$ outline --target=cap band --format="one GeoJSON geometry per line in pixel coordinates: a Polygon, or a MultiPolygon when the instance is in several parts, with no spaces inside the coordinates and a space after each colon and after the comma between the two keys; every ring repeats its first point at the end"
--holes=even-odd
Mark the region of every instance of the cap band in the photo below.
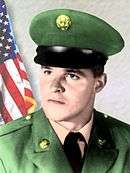
{"type": "Polygon", "coordinates": [[[108,58],[103,54],[99,52],[88,49],[73,48],[68,47],[56,46],[38,46],[36,52],[37,50],[37,55],[34,59],[35,62],[42,65],[53,66],[57,67],[70,68],[89,68],[95,65],[96,64],[100,64],[105,65],[108,58]]]}

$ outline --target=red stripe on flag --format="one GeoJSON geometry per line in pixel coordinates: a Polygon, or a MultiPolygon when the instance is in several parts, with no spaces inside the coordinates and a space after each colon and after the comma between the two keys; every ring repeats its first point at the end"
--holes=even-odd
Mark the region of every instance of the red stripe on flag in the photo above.
{"type": "Polygon", "coordinates": [[[26,72],[22,70],[20,70],[20,75],[22,79],[27,80],[28,80],[26,72]]]}
{"type": "MultiPolygon", "coordinates": [[[[19,60],[18,55],[17,58],[14,59],[14,63],[16,67],[18,70],[19,74],[22,80],[23,79],[28,80],[26,72],[20,69],[19,60]]],[[[21,61],[20,63],[22,63],[21,61]]]]}
{"type": "Polygon", "coordinates": [[[26,88],[25,89],[25,96],[33,97],[32,92],[30,89],[26,88]]]}
{"type": "Polygon", "coordinates": [[[25,106],[25,102],[22,95],[21,94],[19,90],[15,84],[6,67],[4,63],[0,65],[0,71],[5,84],[11,96],[19,109],[23,116],[24,115],[27,113],[25,106]]]}
{"type": "Polygon", "coordinates": [[[22,62],[22,61],[21,57],[19,53],[17,53],[16,56],[17,59],[22,62]]]}
{"type": "Polygon", "coordinates": [[[5,106],[3,105],[1,113],[2,117],[5,123],[6,121],[6,123],[9,122],[13,120],[10,115],[5,106]]]}
{"type": "Polygon", "coordinates": [[[6,122],[12,121],[12,119],[4,104],[2,97],[2,93],[0,91],[0,112],[5,123],[6,122]]]}

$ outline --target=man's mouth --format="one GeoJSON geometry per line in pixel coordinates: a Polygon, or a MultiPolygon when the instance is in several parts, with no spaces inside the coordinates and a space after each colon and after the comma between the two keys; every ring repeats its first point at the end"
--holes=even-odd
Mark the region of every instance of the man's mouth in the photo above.
{"type": "Polygon", "coordinates": [[[64,104],[66,103],[60,100],[52,99],[47,100],[50,102],[52,102],[58,104],[64,104]]]}

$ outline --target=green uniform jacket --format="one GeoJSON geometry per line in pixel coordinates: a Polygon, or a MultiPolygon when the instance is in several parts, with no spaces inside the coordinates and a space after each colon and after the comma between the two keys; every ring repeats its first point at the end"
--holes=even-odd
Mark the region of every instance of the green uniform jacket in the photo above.
{"type": "MultiPolygon", "coordinates": [[[[68,161],[64,152],[61,144],[58,138],[43,112],[41,108],[40,110],[32,114],[26,118],[19,119],[7,124],[0,127],[0,173],[73,173],[72,169],[68,161]]],[[[130,173],[130,126],[126,124],[96,111],[95,110],[94,117],[94,122],[90,138],[88,151],[85,158],[83,166],[82,173],[130,173]]]]}

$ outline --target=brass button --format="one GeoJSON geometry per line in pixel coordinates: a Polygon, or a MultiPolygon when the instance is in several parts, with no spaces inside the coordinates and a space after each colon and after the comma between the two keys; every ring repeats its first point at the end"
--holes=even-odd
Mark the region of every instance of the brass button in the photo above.
{"type": "Polygon", "coordinates": [[[57,27],[64,31],[65,30],[66,30],[70,27],[72,23],[70,17],[66,15],[61,15],[57,17],[56,22],[57,27]]]}
{"type": "Polygon", "coordinates": [[[105,116],[103,117],[108,118],[108,115],[106,114],[103,115],[105,116]]]}
{"type": "Polygon", "coordinates": [[[26,116],[26,118],[25,116],[26,120],[30,120],[32,117],[32,115],[30,114],[26,116]]]}
{"type": "Polygon", "coordinates": [[[50,144],[49,140],[45,139],[41,140],[39,144],[40,148],[44,150],[44,149],[48,148],[50,144]]]}

